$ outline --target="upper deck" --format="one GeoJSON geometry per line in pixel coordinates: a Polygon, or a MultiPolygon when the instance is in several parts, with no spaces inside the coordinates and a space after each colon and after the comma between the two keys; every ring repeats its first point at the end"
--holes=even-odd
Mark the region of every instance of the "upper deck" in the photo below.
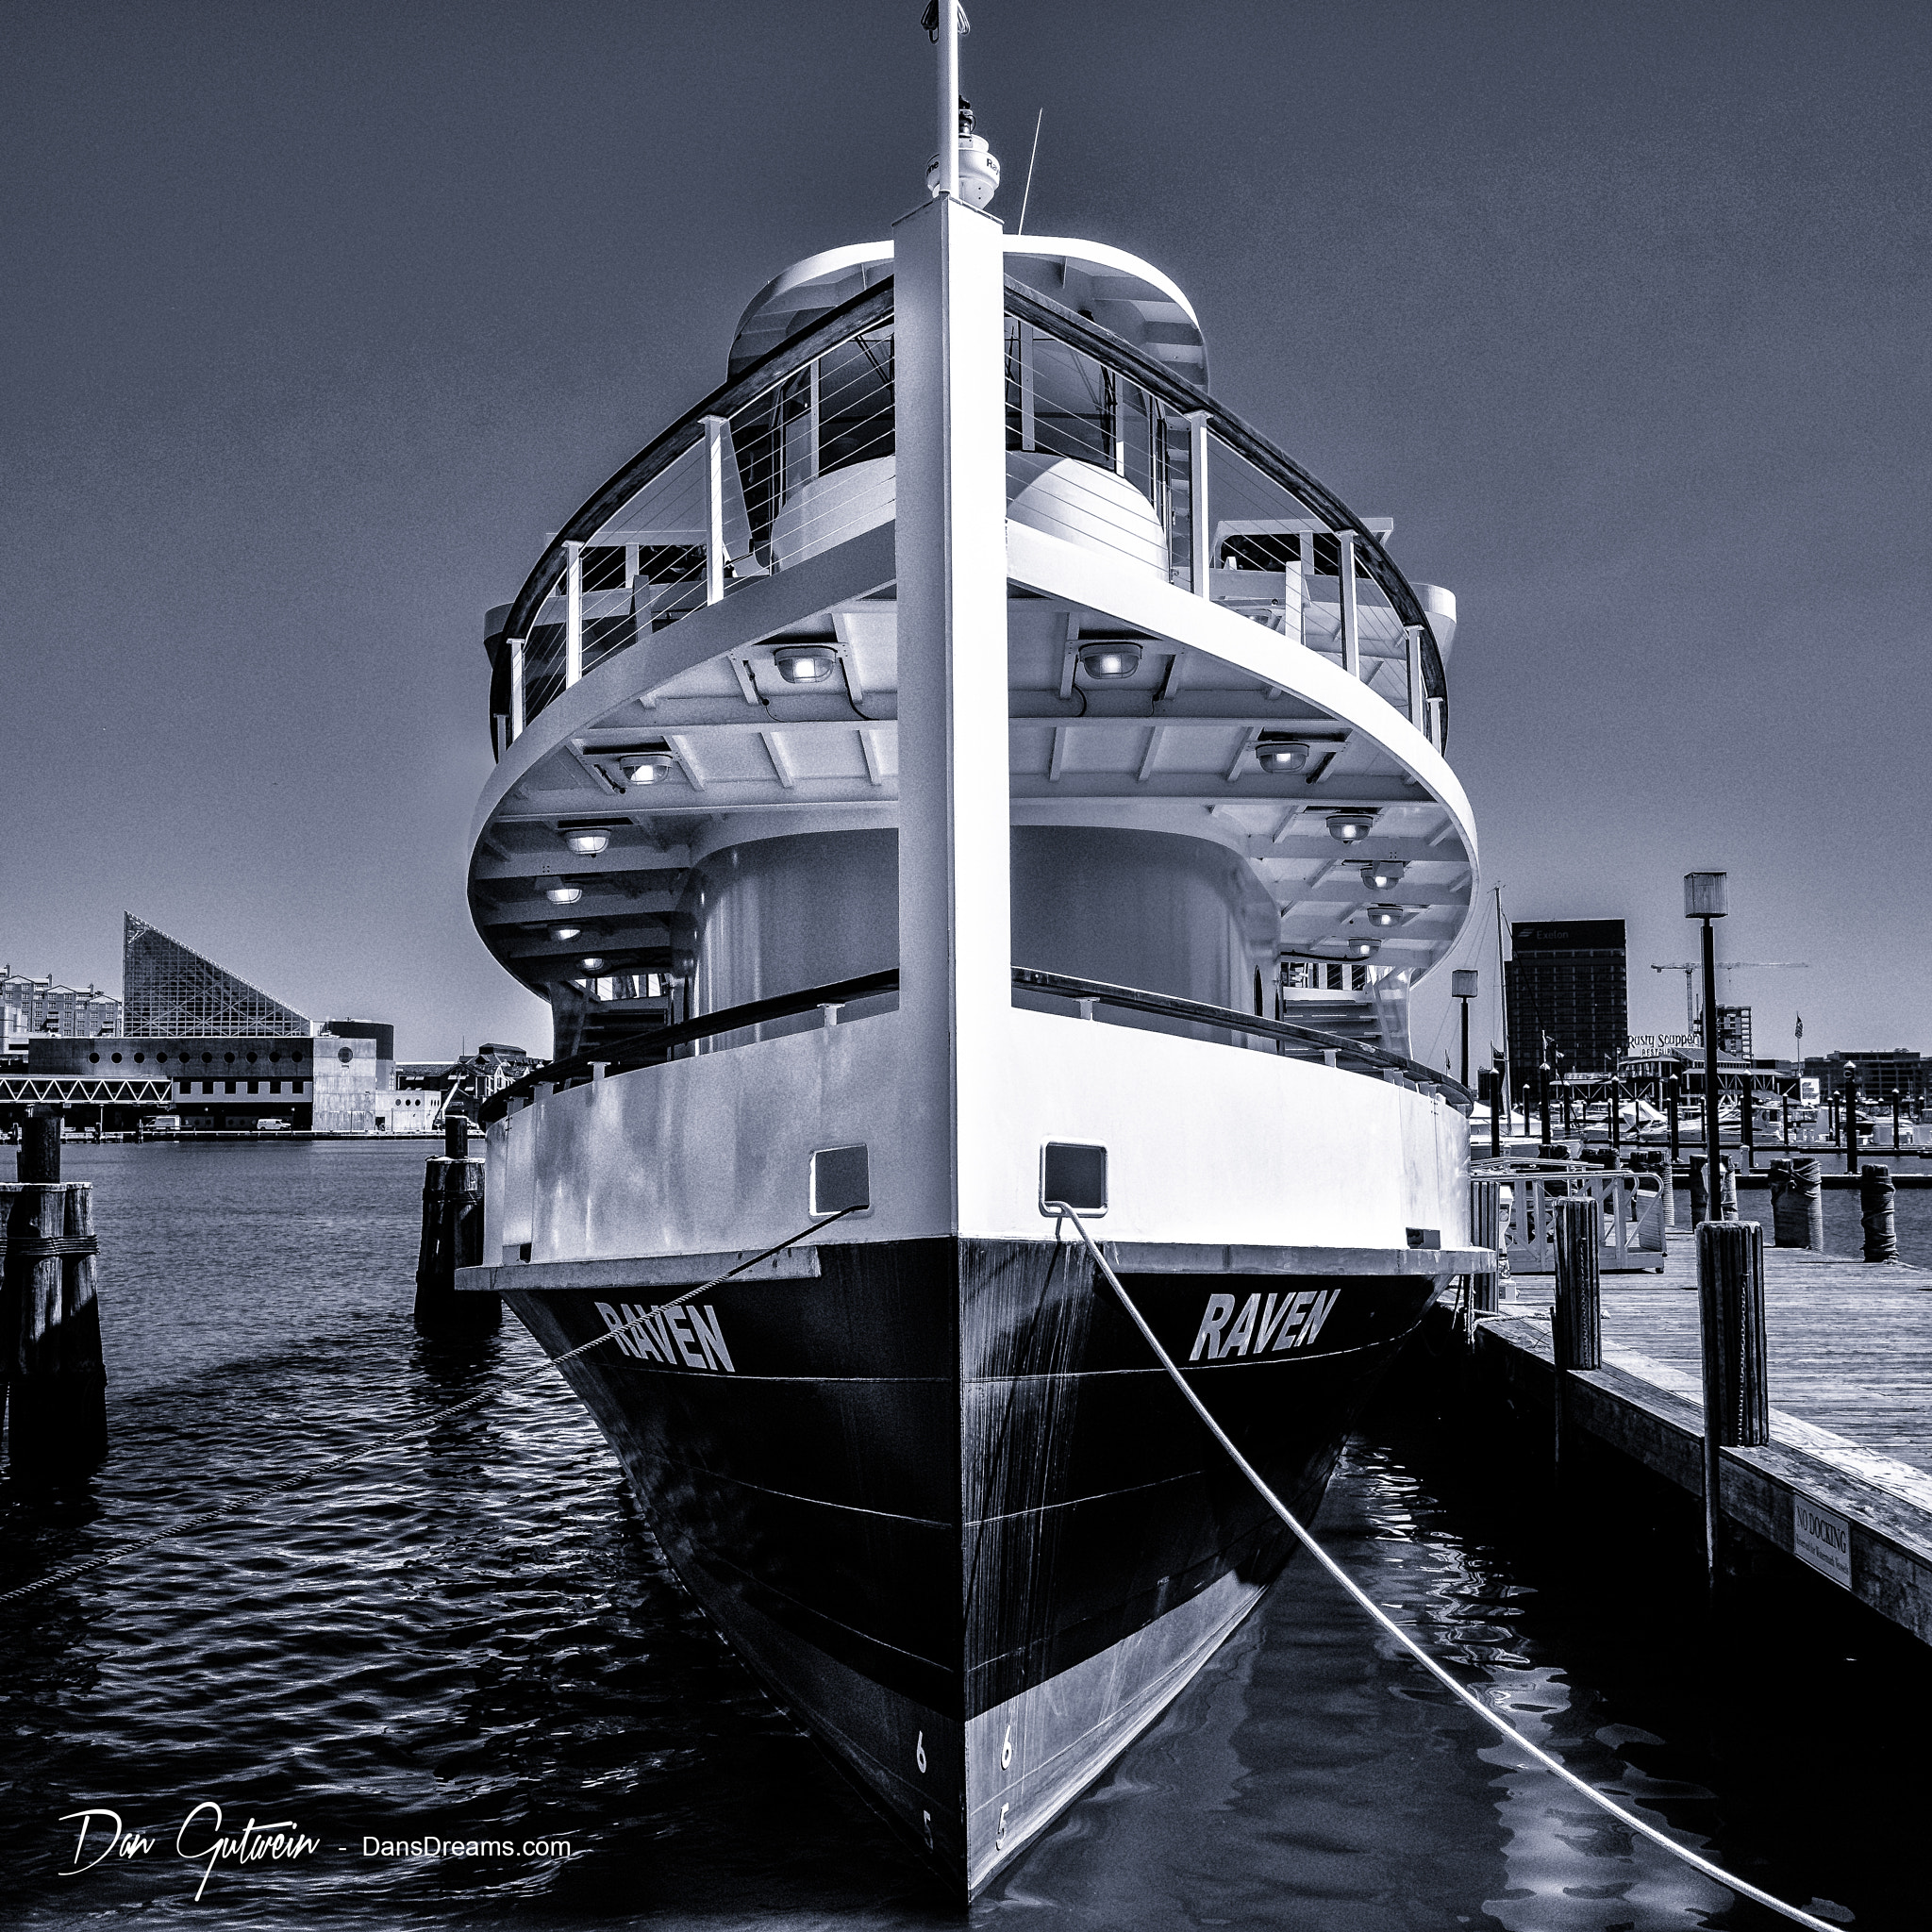
{"type": "MultiPolygon", "coordinates": [[[[1445,760],[1454,597],[1407,581],[1387,550],[1388,523],[1367,523],[1205,389],[1206,347],[1186,296],[1150,266],[1094,243],[1007,238],[1006,369],[1009,757],[1013,823],[1180,831],[1238,855],[1271,912],[1287,1001],[1328,1024],[1350,1003],[1378,1016],[1454,942],[1474,887],[1476,846],[1467,804],[1445,760]]],[[[893,297],[890,243],[818,256],[773,280],[745,311],[726,383],[647,445],[571,518],[490,626],[492,737],[499,762],[475,824],[471,899],[480,932],[506,965],[536,991],[668,1014],[672,916],[695,863],[745,837],[892,824],[896,808],[893,297]],[[576,891],[564,915],[545,893],[576,891]]]]}

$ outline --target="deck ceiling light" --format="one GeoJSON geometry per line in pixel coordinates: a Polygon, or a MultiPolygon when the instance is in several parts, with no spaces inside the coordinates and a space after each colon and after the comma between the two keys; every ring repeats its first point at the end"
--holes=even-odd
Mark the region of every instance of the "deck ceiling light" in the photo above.
{"type": "Polygon", "coordinates": [[[585,858],[593,858],[602,854],[609,846],[611,835],[608,829],[601,827],[575,826],[564,829],[564,842],[574,855],[585,858]]]}
{"type": "Polygon", "coordinates": [[[1375,955],[1380,949],[1380,941],[1372,939],[1360,938],[1350,940],[1347,943],[1348,956],[1352,958],[1366,959],[1375,955]]]}
{"type": "Polygon", "coordinates": [[[1374,830],[1374,810],[1341,810],[1326,815],[1325,824],[1330,836],[1346,844],[1355,843],[1367,837],[1374,830]]]}
{"type": "Polygon", "coordinates": [[[1360,874],[1363,884],[1372,890],[1384,891],[1391,889],[1400,883],[1406,871],[1406,862],[1391,859],[1366,862],[1361,868],[1360,874]]]}
{"type": "Polygon", "coordinates": [[[1142,650],[1139,643],[1128,641],[1104,641],[1083,644],[1077,651],[1078,664],[1090,679],[1104,680],[1130,678],[1139,671],[1142,650]]]}
{"type": "Polygon", "coordinates": [[[559,924],[549,927],[548,936],[553,942],[565,943],[580,935],[581,927],[572,924],[559,924]]]}
{"type": "Polygon", "coordinates": [[[591,955],[581,958],[580,964],[587,973],[595,974],[601,972],[605,960],[599,956],[591,955]]]}
{"type": "Polygon", "coordinates": [[[631,782],[643,785],[660,782],[669,777],[676,769],[676,758],[668,749],[654,749],[628,755],[623,763],[631,782]]]}
{"type": "Polygon", "coordinates": [[[831,677],[838,659],[835,648],[823,644],[777,646],[772,654],[780,675],[786,682],[796,685],[823,683],[831,677]]]}
{"type": "Polygon", "coordinates": [[[582,898],[582,888],[571,885],[554,885],[545,889],[544,895],[551,904],[558,906],[575,905],[582,898]]]}
{"type": "Polygon", "coordinates": [[[1312,747],[1307,741],[1264,736],[1256,743],[1255,754],[1261,770],[1270,774],[1288,774],[1305,770],[1312,758],[1312,747]]]}
{"type": "Polygon", "coordinates": [[[1400,905],[1387,904],[1374,904],[1367,908],[1365,915],[1371,924],[1379,928],[1389,928],[1405,924],[1410,915],[1409,909],[1400,905]]]}

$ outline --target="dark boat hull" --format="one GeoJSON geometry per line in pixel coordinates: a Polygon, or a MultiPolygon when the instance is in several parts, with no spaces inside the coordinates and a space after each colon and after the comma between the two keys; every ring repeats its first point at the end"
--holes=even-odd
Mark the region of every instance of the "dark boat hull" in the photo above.
{"type": "MultiPolygon", "coordinates": [[[[1179,1397],[1081,1249],[1039,1242],[939,1239],[823,1246],[816,1278],[729,1283],[566,1362],[564,1372],[615,1446],[675,1570],[779,1701],[823,1739],[963,1895],[974,1892],[1161,1711],[1262,1593],[1291,1553],[1291,1539],[1179,1397]]],[[[1428,1278],[1139,1274],[1124,1286],[1224,1428],[1298,1514],[1314,1511],[1354,1410],[1429,1299],[1428,1278]]],[[[511,1307],[553,1356],[581,1346],[667,1298],[651,1291],[512,1292],[511,1307]]]]}

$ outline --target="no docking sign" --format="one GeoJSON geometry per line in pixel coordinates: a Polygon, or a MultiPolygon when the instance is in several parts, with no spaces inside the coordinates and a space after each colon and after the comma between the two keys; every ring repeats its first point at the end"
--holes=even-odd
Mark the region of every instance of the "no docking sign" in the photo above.
{"type": "Polygon", "coordinates": [[[1849,1524],[1844,1518],[1794,1495],[1792,1501],[1792,1548],[1795,1556],[1849,1590],[1852,1582],[1849,1551],[1849,1524]]]}

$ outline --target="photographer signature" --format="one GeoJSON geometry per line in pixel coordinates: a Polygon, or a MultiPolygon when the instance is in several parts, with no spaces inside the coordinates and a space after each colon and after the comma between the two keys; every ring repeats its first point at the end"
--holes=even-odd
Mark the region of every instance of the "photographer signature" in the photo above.
{"type": "MultiPolygon", "coordinates": [[[[321,1848],[321,1840],[301,1831],[292,1819],[258,1824],[251,1817],[236,1835],[225,1834],[223,1807],[213,1800],[203,1800],[191,1808],[175,1837],[175,1856],[204,1867],[194,1898],[200,1901],[218,1865],[227,1863],[243,1866],[266,1862],[289,1862],[311,1856],[321,1848]]],[[[112,1857],[125,1859],[145,1857],[155,1851],[158,1840],[143,1832],[126,1829],[120,1814],[108,1807],[92,1807],[62,1816],[60,1822],[80,1821],[74,1863],[59,1875],[78,1875],[112,1857]],[[97,1839],[96,1848],[90,1852],[90,1837],[97,1839]]]]}

